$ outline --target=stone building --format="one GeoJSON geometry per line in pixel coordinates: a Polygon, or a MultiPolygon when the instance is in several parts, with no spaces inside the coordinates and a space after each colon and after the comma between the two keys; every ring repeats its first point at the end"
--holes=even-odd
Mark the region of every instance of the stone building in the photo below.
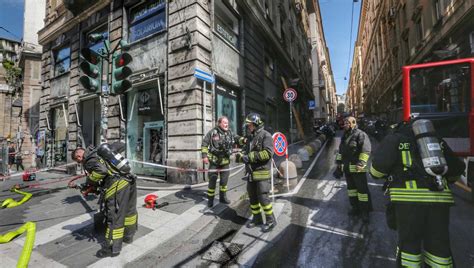
{"type": "Polygon", "coordinates": [[[18,129],[19,117],[21,110],[21,101],[17,93],[19,85],[19,81],[15,82],[9,79],[9,74],[3,64],[8,64],[17,67],[18,53],[20,42],[6,38],[0,37],[0,142],[7,140],[13,142],[18,129]]]}
{"type": "Polygon", "coordinates": [[[22,87],[21,91],[22,99],[22,112],[20,117],[19,140],[19,151],[21,151],[23,156],[23,164],[25,168],[35,167],[42,162],[35,162],[37,155],[40,159],[44,155],[44,151],[36,151],[36,144],[43,142],[44,131],[39,131],[39,102],[42,91],[41,76],[41,62],[42,48],[38,42],[38,31],[44,26],[45,4],[45,0],[25,0],[24,5],[24,20],[23,39],[19,51],[19,65],[22,70],[22,87]]]}
{"type": "MultiPolygon", "coordinates": [[[[244,116],[251,111],[261,113],[268,129],[290,134],[289,105],[283,99],[284,87],[294,87],[299,94],[294,106],[300,130],[310,136],[313,114],[308,108],[308,100],[314,100],[311,65],[308,13],[304,2],[291,0],[274,1],[264,0],[226,1],[186,0],[167,1],[161,0],[101,0],[97,1],[77,0],[60,1],[48,0],[46,5],[45,26],[39,32],[39,42],[43,47],[42,64],[43,89],[40,108],[40,129],[45,131],[44,149],[50,166],[60,166],[71,161],[68,153],[79,144],[83,146],[96,145],[100,142],[100,119],[102,97],[86,92],[78,82],[79,76],[80,50],[86,47],[96,50],[104,46],[104,42],[90,42],[91,34],[99,34],[108,39],[114,48],[121,39],[129,43],[128,52],[134,58],[130,65],[134,73],[129,78],[133,87],[122,95],[108,97],[108,127],[106,136],[109,141],[122,140],[127,143],[126,156],[132,160],[134,172],[140,175],[155,176],[165,175],[165,170],[142,163],[146,162],[184,168],[202,167],[200,148],[203,135],[214,125],[218,116],[226,115],[234,132],[241,135],[244,116]],[[215,83],[206,85],[194,76],[195,68],[215,75],[215,83]]],[[[167,170],[168,181],[182,183],[195,183],[203,179],[200,173],[167,170]]]]}
{"type": "Polygon", "coordinates": [[[310,35],[312,48],[311,59],[313,68],[312,69],[312,79],[313,93],[315,97],[314,118],[317,120],[323,120],[330,121],[334,120],[337,112],[337,103],[335,87],[335,83],[330,62],[329,53],[326,43],[324,34],[321,14],[319,5],[319,1],[312,0],[307,3],[309,16],[310,30],[310,35]]]}
{"type": "MultiPolygon", "coordinates": [[[[389,117],[396,114],[397,109],[401,104],[401,94],[402,80],[401,67],[405,65],[452,59],[465,58],[474,56],[474,0],[363,0],[360,18],[358,35],[354,55],[354,63],[351,70],[351,79],[347,93],[352,111],[359,113],[374,114],[389,117]]],[[[399,120],[399,118],[388,118],[392,120],[399,120]]]]}

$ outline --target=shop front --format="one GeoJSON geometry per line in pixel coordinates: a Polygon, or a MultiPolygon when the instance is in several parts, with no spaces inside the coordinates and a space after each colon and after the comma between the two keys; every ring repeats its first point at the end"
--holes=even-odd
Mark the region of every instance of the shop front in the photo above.
{"type": "Polygon", "coordinates": [[[127,104],[127,155],[131,162],[133,172],[138,175],[149,176],[165,176],[165,169],[150,165],[145,163],[160,164],[164,163],[164,108],[162,96],[159,91],[163,88],[163,85],[158,86],[157,82],[149,84],[150,85],[131,90],[128,94],[127,104]]]}
{"type": "Polygon", "coordinates": [[[52,138],[52,148],[51,154],[53,161],[53,166],[58,166],[66,164],[67,160],[67,137],[68,131],[67,112],[66,108],[67,104],[63,103],[62,105],[55,107],[51,109],[51,114],[53,121],[51,126],[52,138]]]}

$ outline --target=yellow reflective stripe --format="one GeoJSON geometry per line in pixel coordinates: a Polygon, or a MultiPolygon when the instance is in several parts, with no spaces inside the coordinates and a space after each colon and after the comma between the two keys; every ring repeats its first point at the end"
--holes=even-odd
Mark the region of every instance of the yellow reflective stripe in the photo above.
{"type": "Polygon", "coordinates": [[[227,190],[227,185],[223,185],[225,186],[220,186],[220,191],[222,192],[226,192],[227,190]]]}
{"type": "Polygon", "coordinates": [[[367,162],[369,158],[369,154],[365,153],[360,153],[359,156],[359,160],[361,160],[365,162],[367,162]]]}
{"type": "Polygon", "coordinates": [[[255,162],[255,152],[250,152],[248,156],[249,156],[250,163],[251,162],[255,162]]]}
{"type": "Polygon", "coordinates": [[[432,254],[427,251],[424,251],[425,258],[425,262],[427,258],[431,260],[442,267],[452,267],[446,265],[452,265],[452,257],[439,257],[432,254]]]}
{"type": "Polygon", "coordinates": [[[252,214],[257,214],[261,213],[261,208],[260,204],[258,204],[252,205],[251,203],[250,207],[252,212],[252,214]]]}
{"type": "Polygon", "coordinates": [[[213,189],[209,188],[207,192],[207,195],[212,197],[213,196],[217,195],[215,193],[215,189],[213,189]]]}
{"type": "Polygon", "coordinates": [[[272,209],[272,204],[271,203],[265,206],[263,206],[264,211],[265,210],[272,209]]]}
{"type": "Polygon", "coordinates": [[[17,267],[27,267],[30,259],[31,253],[33,250],[34,243],[36,230],[36,224],[33,222],[27,222],[19,228],[14,231],[9,232],[3,235],[0,235],[0,244],[7,243],[25,232],[26,232],[26,237],[21,254],[17,263],[17,267]]]}
{"type": "Polygon", "coordinates": [[[265,206],[263,206],[264,211],[266,215],[272,215],[273,213],[273,207],[271,202],[270,204],[269,204],[265,206]]]}
{"type": "Polygon", "coordinates": [[[336,160],[342,160],[342,155],[339,153],[337,153],[336,156],[336,160]]]}
{"type": "Polygon", "coordinates": [[[270,178],[270,171],[268,170],[257,170],[259,171],[254,171],[252,172],[253,178],[257,180],[260,179],[266,179],[270,178]]]}
{"type": "Polygon", "coordinates": [[[203,147],[205,146],[201,147],[201,152],[204,153],[208,153],[208,147],[203,147]]]}
{"type": "Polygon", "coordinates": [[[357,195],[357,190],[355,189],[348,189],[347,192],[348,192],[348,196],[351,197],[356,197],[357,195]]]}
{"type": "Polygon", "coordinates": [[[93,170],[89,176],[89,179],[95,182],[98,182],[106,176],[104,175],[103,175],[94,171],[93,170]]]}
{"type": "Polygon", "coordinates": [[[371,165],[370,169],[370,173],[373,177],[378,178],[382,178],[388,175],[377,170],[372,166],[374,165],[371,165]]]}
{"type": "Polygon", "coordinates": [[[357,193],[358,199],[360,201],[364,202],[368,202],[368,194],[357,193]]]}
{"type": "Polygon", "coordinates": [[[367,166],[363,166],[365,167],[363,169],[359,171],[358,169],[357,171],[356,165],[354,165],[350,164],[349,167],[349,172],[354,173],[362,173],[367,171],[367,166]]]}
{"type": "Polygon", "coordinates": [[[416,262],[403,259],[401,259],[401,263],[403,267],[417,268],[421,267],[421,262],[416,262]]]}
{"type": "Polygon", "coordinates": [[[230,163],[230,159],[228,158],[223,158],[219,164],[221,165],[225,165],[230,163]]]}
{"type": "Polygon", "coordinates": [[[124,225],[127,226],[134,225],[136,224],[138,215],[137,214],[127,217],[125,217],[124,225]]]}
{"type": "Polygon", "coordinates": [[[244,137],[240,137],[238,141],[240,145],[244,145],[245,138],[244,137]]]}
{"type": "Polygon", "coordinates": [[[267,151],[265,150],[263,151],[261,151],[258,153],[261,160],[264,161],[270,159],[270,157],[267,151]]]}
{"type": "Polygon", "coordinates": [[[128,182],[125,180],[121,180],[114,182],[107,190],[105,195],[105,199],[108,199],[119,191],[121,190],[128,185],[128,182]]]}
{"type": "Polygon", "coordinates": [[[402,251],[401,254],[401,258],[402,258],[412,261],[421,261],[421,254],[413,254],[407,253],[402,251]]]}
{"type": "Polygon", "coordinates": [[[123,238],[124,234],[124,227],[120,228],[118,228],[113,230],[112,233],[112,239],[114,240],[123,238]]]}

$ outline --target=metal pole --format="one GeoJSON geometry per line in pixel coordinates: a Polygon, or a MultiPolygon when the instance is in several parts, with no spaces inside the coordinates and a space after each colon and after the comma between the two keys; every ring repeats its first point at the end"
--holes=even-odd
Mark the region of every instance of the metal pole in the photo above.
{"type": "Polygon", "coordinates": [[[271,161],[271,186],[272,200],[273,204],[275,201],[274,184],[274,175],[273,168],[274,162],[273,164],[273,159],[269,160],[271,161]]]}
{"type": "Polygon", "coordinates": [[[294,102],[290,101],[290,144],[293,144],[293,121],[292,117],[293,117],[292,111],[292,107],[293,103],[294,102]]]}
{"type": "Polygon", "coordinates": [[[206,100],[206,81],[203,81],[203,128],[202,126],[203,131],[203,135],[206,135],[206,122],[207,118],[206,100]]]}
{"type": "Polygon", "coordinates": [[[286,176],[287,188],[288,192],[290,191],[289,184],[289,169],[288,171],[289,167],[288,152],[288,146],[286,149],[286,176]]]}

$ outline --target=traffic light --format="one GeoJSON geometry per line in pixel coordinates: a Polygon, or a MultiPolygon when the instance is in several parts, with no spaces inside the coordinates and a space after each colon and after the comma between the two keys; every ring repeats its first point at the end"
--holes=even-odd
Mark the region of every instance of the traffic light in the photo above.
{"type": "Polygon", "coordinates": [[[102,62],[101,58],[98,53],[88,48],[83,48],[81,51],[81,57],[82,61],[79,66],[83,74],[79,79],[80,84],[88,91],[92,93],[101,93],[100,80],[102,77],[102,62]]]}
{"type": "Polygon", "coordinates": [[[132,74],[132,70],[127,66],[132,60],[132,56],[126,52],[121,52],[123,53],[114,54],[113,58],[112,67],[112,82],[110,94],[115,95],[122,94],[132,86],[131,82],[126,78],[132,74]]]}

